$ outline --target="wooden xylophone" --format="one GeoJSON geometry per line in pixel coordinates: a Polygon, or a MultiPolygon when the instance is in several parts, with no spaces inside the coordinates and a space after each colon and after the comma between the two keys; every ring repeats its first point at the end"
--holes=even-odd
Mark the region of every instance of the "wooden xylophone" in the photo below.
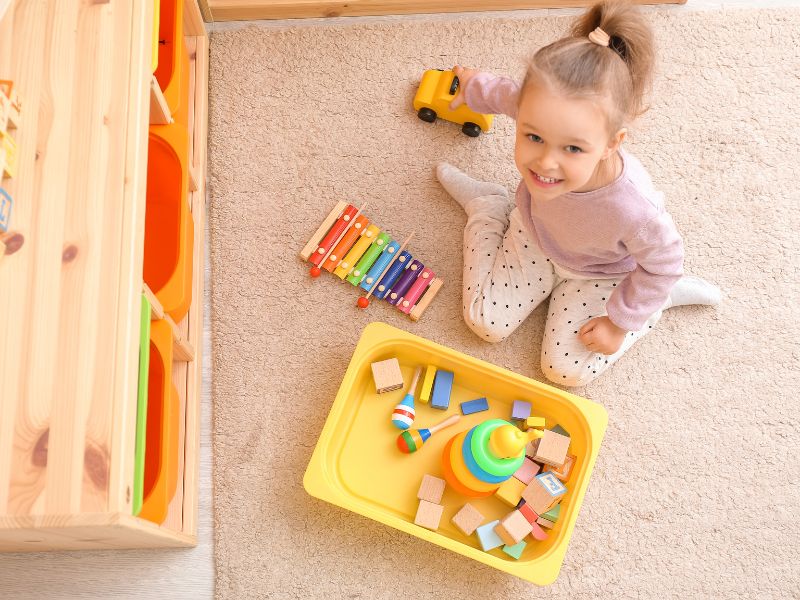
{"type": "Polygon", "coordinates": [[[317,278],[323,269],[367,292],[356,303],[361,308],[367,308],[371,294],[385,300],[415,321],[420,318],[443,284],[433,271],[411,255],[405,248],[413,233],[401,244],[362,214],[364,206],[358,208],[341,200],[330,212],[300,253],[301,258],[312,263],[311,276],[317,278]]]}

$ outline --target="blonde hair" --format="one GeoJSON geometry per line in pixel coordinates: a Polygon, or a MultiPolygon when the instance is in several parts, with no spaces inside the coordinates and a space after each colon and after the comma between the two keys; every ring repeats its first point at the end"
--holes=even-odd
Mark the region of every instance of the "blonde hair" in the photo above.
{"type": "Polygon", "coordinates": [[[603,0],[592,7],[574,22],[568,36],[538,50],[530,61],[522,88],[521,99],[527,86],[544,81],[552,85],[560,92],[569,96],[586,97],[608,96],[611,101],[611,112],[608,116],[609,130],[614,133],[626,122],[644,113],[648,108],[644,103],[651,84],[655,60],[654,40],[651,28],[637,8],[629,2],[618,0],[603,0]],[[610,38],[608,47],[593,42],[587,36],[599,26],[610,38]]]}

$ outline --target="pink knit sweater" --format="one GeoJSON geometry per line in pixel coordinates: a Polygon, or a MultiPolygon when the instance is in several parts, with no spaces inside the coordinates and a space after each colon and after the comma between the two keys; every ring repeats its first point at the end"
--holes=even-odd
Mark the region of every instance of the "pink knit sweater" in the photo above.
{"type": "MultiPolygon", "coordinates": [[[[674,222],[664,208],[663,194],[655,190],[650,177],[638,159],[620,149],[623,166],[622,174],[610,185],[588,192],[571,192],[544,203],[537,203],[532,197],[524,182],[520,182],[516,195],[516,203],[530,231],[532,238],[551,261],[581,276],[607,278],[614,275],[627,275],[608,299],[606,308],[609,318],[618,326],[629,331],[639,330],[653,313],[663,306],[673,286],[683,274],[683,244],[674,222]]],[[[480,73],[469,80],[464,90],[466,102],[471,109],[483,113],[502,113],[516,119],[519,85],[511,79],[480,73]]]]}

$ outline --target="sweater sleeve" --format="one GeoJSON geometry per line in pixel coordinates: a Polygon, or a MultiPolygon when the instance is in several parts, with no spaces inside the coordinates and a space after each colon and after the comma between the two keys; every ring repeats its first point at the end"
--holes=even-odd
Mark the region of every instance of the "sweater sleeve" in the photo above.
{"type": "Polygon", "coordinates": [[[674,284],[679,280],[683,273],[683,242],[671,217],[667,212],[663,211],[648,222],[625,244],[631,256],[635,259],[637,266],[619,285],[609,298],[606,308],[609,318],[618,326],[628,331],[639,331],[649,318],[664,305],[674,284]]]}
{"type": "Polygon", "coordinates": [[[481,72],[469,79],[464,90],[466,104],[474,111],[486,114],[504,114],[516,120],[518,106],[519,86],[514,80],[506,77],[496,76],[489,73],[481,72]]]}

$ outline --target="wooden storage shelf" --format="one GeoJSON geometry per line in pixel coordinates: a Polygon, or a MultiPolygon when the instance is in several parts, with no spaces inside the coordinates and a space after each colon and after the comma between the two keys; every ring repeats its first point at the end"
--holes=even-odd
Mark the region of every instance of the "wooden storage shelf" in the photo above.
{"type": "Polygon", "coordinates": [[[0,551],[189,546],[197,542],[202,325],[207,109],[208,40],[197,0],[184,0],[184,32],[190,52],[190,158],[197,188],[188,195],[194,226],[192,303],[185,319],[170,324],[176,337],[172,379],[179,391],[182,418],[179,487],[160,526],[132,515],[140,309],[143,292],[154,298],[142,283],[148,136],[152,116],[150,103],[160,104],[151,69],[153,0],[113,0],[99,3],[14,0],[0,23],[0,78],[14,79],[23,104],[22,123],[15,135],[20,150],[17,176],[2,182],[15,201],[8,235],[14,240],[0,267],[0,551]]]}
{"type": "MultiPolygon", "coordinates": [[[[221,21],[259,19],[280,19],[401,14],[514,10],[542,8],[585,7],[593,4],[593,0],[381,0],[200,0],[203,13],[208,15],[210,21],[221,21]]],[[[687,0],[635,0],[640,4],[684,4],[687,0]]]]}

